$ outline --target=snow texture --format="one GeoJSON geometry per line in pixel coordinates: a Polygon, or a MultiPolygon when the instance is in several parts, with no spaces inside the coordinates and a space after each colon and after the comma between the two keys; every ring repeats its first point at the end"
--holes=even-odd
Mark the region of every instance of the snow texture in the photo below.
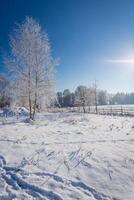
{"type": "Polygon", "coordinates": [[[38,114],[35,122],[31,123],[25,123],[25,117],[12,117],[1,118],[0,127],[0,200],[33,200],[47,200],[53,200],[134,200],[134,125],[133,118],[128,117],[108,116],[89,114],[65,113],[47,113],[45,114],[38,114]]]}

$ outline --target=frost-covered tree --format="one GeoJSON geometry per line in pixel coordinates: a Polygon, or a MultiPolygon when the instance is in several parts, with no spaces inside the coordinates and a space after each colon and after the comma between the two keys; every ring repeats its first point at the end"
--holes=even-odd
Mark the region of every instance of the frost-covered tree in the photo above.
{"type": "Polygon", "coordinates": [[[10,55],[5,58],[5,63],[13,73],[14,87],[16,94],[17,98],[21,98],[26,101],[29,108],[30,114],[30,119],[34,119],[35,113],[39,103],[43,103],[43,99],[45,95],[52,91],[53,85],[53,77],[54,69],[53,61],[51,55],[51,50],[49,40],[46,32],[42,30],[40,24],[31,17],[27,17],[22,24],[17,24],[13,32],[10,36],[10,55]]]}
{"type": "Polygon", "coordinates": [[[108,103],[108,101],[107,92],[103,90],[99,90],[98,93],[98,105],[107,105],[108,103]]]}
{"type": "Polygon", "coordinates": [[[74,105],[75,96],[73,92],[69,92],[71,91],[69,89],[65,89],[62,94],[62,92],[57,92],[57,101],[56,105],[59,107],[73,107],[74,105]]]}
{"type": "Polygon", "coordinates": [[[86,112],[86,108],[85,107],[87,106],[88,98],[88,90],[86,86],[78,86],[75,91],[75,105],[80,106],[82,106],[84,114],[86,112]]]}
{"type": "Polygon", "coordinates": [[[91,87],[87,87],[87,105],[89,109],[89,113],[91,109],[90,110],[91,106],[95,105],[94,104],[94,88],[90,86],[91,87]]]}

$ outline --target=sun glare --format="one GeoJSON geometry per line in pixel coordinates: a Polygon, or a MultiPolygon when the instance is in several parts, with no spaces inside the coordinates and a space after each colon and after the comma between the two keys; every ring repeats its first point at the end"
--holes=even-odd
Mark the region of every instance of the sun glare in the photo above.
{"type": "Polygon", "coordinates": [[[119,64],[117,63],[122,64],[134,64],[134,59],[115,59],[111,60],[107,60],[109,61],[107,62],[116,63],[119,64]]]}

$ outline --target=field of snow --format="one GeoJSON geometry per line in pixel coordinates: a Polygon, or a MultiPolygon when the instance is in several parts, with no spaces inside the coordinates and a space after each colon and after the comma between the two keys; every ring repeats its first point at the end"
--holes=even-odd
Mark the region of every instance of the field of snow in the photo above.
{"type": "Polygon", "coordinates": [[[37,114],[37,119],[33,124],[25,123],[23,117],[11,117],[4,119],[1,116],[0,121],[0,200],[33,200],[44,200],[48,199],[51,200],[134,200],[134,118],[126,117],[86,114],[66,113],[37,114]]]}

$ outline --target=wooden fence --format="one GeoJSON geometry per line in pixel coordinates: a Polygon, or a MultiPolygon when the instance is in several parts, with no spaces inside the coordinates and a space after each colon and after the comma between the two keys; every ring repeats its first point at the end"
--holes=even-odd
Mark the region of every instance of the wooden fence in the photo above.
{"type": "MultiPolygon", "coordinates": [[[[90,106],[92,107],[86,106],[83,110],[83,107],[76,107],[60,108],[49,108],[45,111],[48,112],[54,113],[61,112],[71,112],[84,113],[84,110],[86,114],[87,113],[96,114],[111,115],[128,116],[134,116],[134,105],[107,105],[105,106],[98,106],[97,109],[97,113],[96,113],[96,109],[95,106],[90,106]]],[[[15,116],[18,117],[18,114],[13,113],[15,112],[10,112],[10,109],[9,112],[5,113],[7,112],[2,113],[1,111],[0,116],[1,117],[11,117],[15,116]]]]}
{"type": "MultiPolygon", "coordinates": [[[[88,113],[95,114],[111,115],[115,115],[130,116],[134,116],[134,105],[126,105],[122,106],[116,105],[109,106],[111,105],[108,105],[104,106],[98,106],[97,109],[97,114],[96,111],[96,110],[94,106],[89,107],[85,107],[85,112],[88,113]]],[[[84,112],[83,107],[70,107],[66,108],[54,108],[47,111],[49,112],[77,112],[82,113],[84,112]]]]}

